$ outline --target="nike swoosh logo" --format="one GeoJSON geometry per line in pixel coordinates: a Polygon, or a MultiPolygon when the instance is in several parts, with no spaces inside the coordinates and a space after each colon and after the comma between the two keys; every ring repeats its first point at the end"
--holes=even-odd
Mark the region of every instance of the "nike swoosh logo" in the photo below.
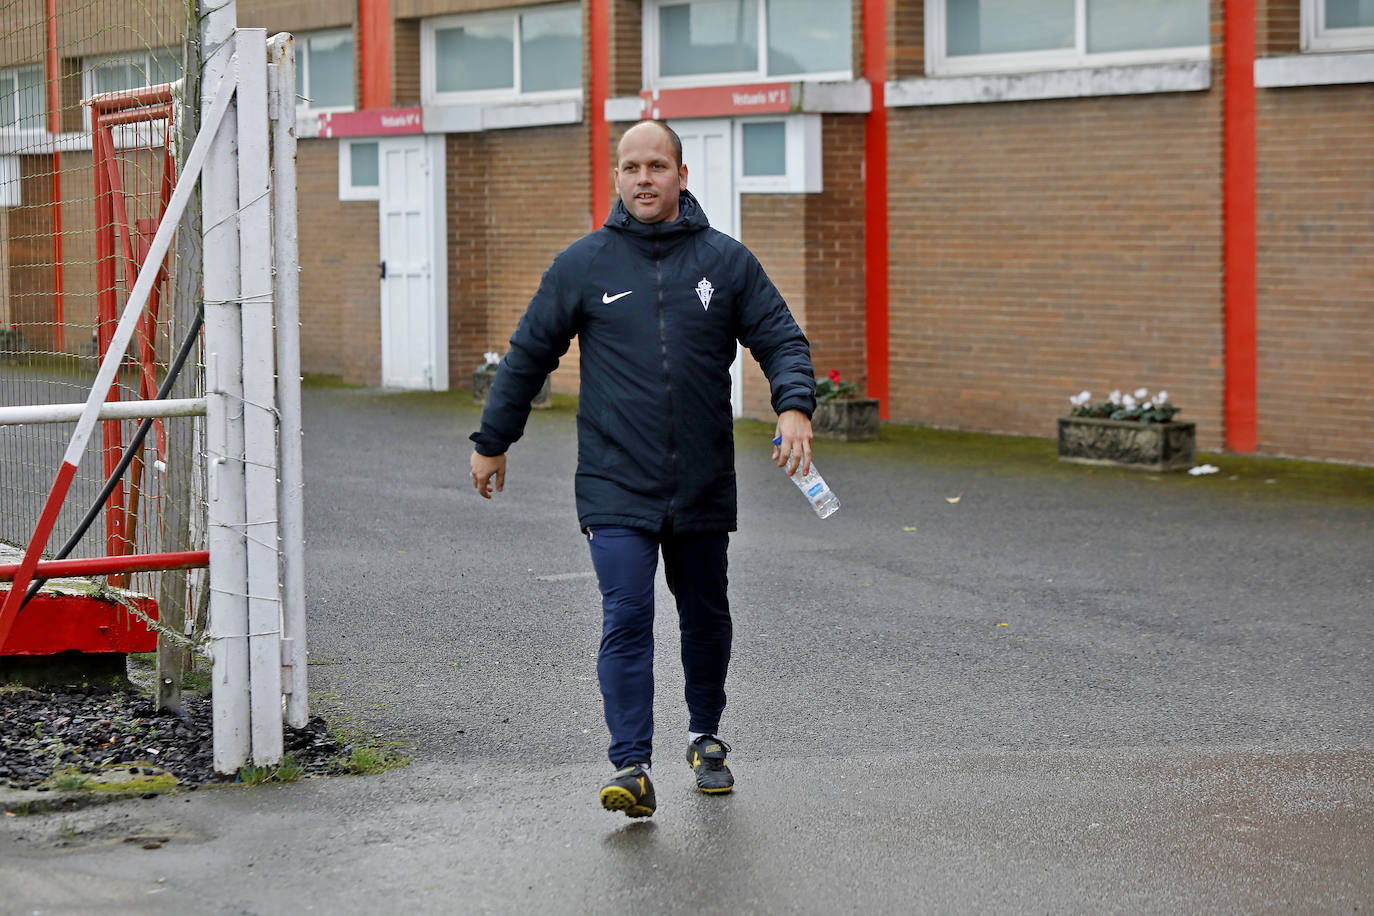
{"type": "Polygon", "coordinates": [[[603,296],[602,298],[603,304],[609,304],[614,302],[619,299],[629,295],[633,292],[633,290],[620,293],[613,296],[603,292],[603,296]]]}

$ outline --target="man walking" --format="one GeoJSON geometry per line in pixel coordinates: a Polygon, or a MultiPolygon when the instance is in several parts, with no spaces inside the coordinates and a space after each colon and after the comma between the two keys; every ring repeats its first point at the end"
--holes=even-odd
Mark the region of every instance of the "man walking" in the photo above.
{"type": "Polygon", "coordinates": [[[577,335],[581,351],[576,504],[603,599],[603,630],[597,668],[611,740],[608,754],[616,771],[599,793],[602,806],[637,818],[654,814],[656,802],[650,775],[653,727],[653,593],[659,552],[678,610],[688,718],[687,760],[703,793],[729,793],[735,782],[726,762],[727,745],[717,737],[733,631],[726,592],[728,532],[737,529],[730,369],[738,341],[748,347],[769,380],[781,443],[772,457],[789,472],[810,467],[815,384],[808,343],[759,262],[743,245],[714,229],[689,191],[680,138],[663,122],[644,121],[627,130],[618,147],[615,175],[620,198],[601,229],[582,238],[556,256],[517,327],[490,390],[470,462],[473,485],[484,499],[504,489],[507,450],[522,434],[532,399],[577,335]]]}

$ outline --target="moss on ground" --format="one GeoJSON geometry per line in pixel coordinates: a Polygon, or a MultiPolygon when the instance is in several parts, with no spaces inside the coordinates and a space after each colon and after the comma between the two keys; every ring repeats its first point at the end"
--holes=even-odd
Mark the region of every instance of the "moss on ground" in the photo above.
{"type": "MultiPolygon", "coordinates": [[[[1055,438],[977,433],[884,423],[879,440],[867,442],[820,441],[820,454],[853,456],[868,461],[909,464],[913,466],[958,468],[999,475],[1015,475],[1090,484],[1148,480],[1168,490],[1223,494],[1249,499],[1295,498],[1374,507],[1374,467],[1285,458],[1202,452],[1196,456],[1196,464],[1213,464],[1221,469],[1218,474],[1195,476],[1182,472],[1161,472],[1060,463],[1055,438]]],[[[419,408],[468,414],[474,419],[480,415],[480,405],[473,404],[471,389],[455,389],[443,392],[398,391],[381,393],[379,397],[419,408]]],[[[738,419],[735,426],[737,451],[756,441],[761,449],[767,449],[773,434],[773,423],[738,419]]],[[[575,414],[578,397],[554,393],[552,408],[542,414],[575,414]]],[[[348,387],[339,382],[325,387],[348,387]]]]}
{"type": "Polygon", "coordinates": [[[302,386],[309,388],[342,389],[360,389],[366,387],[346,382],[338,375],[307,373],[302,376],[302,386]]]}
{"type": "MultiPolygon", "coordinates": [[[[1205,452],[1196,455],[1196,465],[1210,464],[1221,468],[1219,473],[1194,477],[1184,472],[1160,472],[1059,462],[1055,438],[983,434],[884,423],[879,440],[866,442],[819,441],[820,455],[833,454],[859,457],[875,462],[909,464],[913,466],[962,468],[988,473],[1082,482],[1118,482],[1147,480],[1168,489],[1227,494],[1248,498],[1295,497],[1316,500],[1331,500],[1374,507],[1374,468],[1297,459],[1205,452]]],[[[736,423],[736,442],[770,442],[774,424],[742,419],[736,423]]]]}

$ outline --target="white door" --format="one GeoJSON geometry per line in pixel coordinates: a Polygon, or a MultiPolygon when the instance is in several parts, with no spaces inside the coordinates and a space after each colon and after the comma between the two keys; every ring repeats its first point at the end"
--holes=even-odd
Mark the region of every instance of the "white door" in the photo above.
{"type": "MultiPolygon", "coordinates": [[[[700,203],[712,226],[738,240],[738,196],[735,191],[734,178],[732,123],[731,119],[688,119],[671,122],[671,126],[680,136],[683,146],[683,161],[688,169],[688,188],[700,203]]],[[[743,347],[737,347],[736,357],[731,368],[732,389],[731,398],[734,415],[739,417],[743,413],[741,362],[743,347]]]]}
{"type": "Polygon", "coordinates": [[[379,144],[380,170],[380,296],[381,310],[382,384],[386,387],[439,390],[448,389],[446,295],[443,137],[408,136],[382,139],[379,144]]]}

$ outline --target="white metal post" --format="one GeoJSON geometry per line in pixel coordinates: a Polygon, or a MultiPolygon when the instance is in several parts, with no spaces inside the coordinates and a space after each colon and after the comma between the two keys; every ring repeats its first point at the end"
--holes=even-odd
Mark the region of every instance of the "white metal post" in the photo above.
{"type": "Polygon", "coordinates": [[[280,467],[279,508],[282,567],[284,689],[286,693],[286,721],[295,728],[305,726],[308,716],[306,623],[303,558],[304,525],[303,502],[302,410],[301,405],[298,239],[296,180],[296,74],[294,40],[290,34],[278,34],[270,41],[269,102],[272,112],[275,281],[280,467]]]}
{"type": "MultiPolygon", "coordinates": [[[[245,536],[244,455],[241,316],[239,309],[239,278],[237,132],[235,111],[231,110],[215,137],[202,179],[206,374],[206,460],[209,480],[208,543],[211,557],[209,634],[212,654],[214,766],[219,773],[232,774],[249,761],[251,750],[251,719],[249,695],[247,564],[245,536]]],[[[235,47],[236,6],[232,1],[201,0],[202,104],[214,96],[225,81],[237,81],[235,47]]]]}
{"type": "Polygon", "coordinates": [[[266,31],[261,29],[238,29],[236,46],[239,63],[238,124],[239,229],[245,447],[245,478],[252,759],[259,766],[277,764],[282,756],[281,605],[279,595],[276,414],[275,402],[271,208],[269,160],[266,31]]]}

